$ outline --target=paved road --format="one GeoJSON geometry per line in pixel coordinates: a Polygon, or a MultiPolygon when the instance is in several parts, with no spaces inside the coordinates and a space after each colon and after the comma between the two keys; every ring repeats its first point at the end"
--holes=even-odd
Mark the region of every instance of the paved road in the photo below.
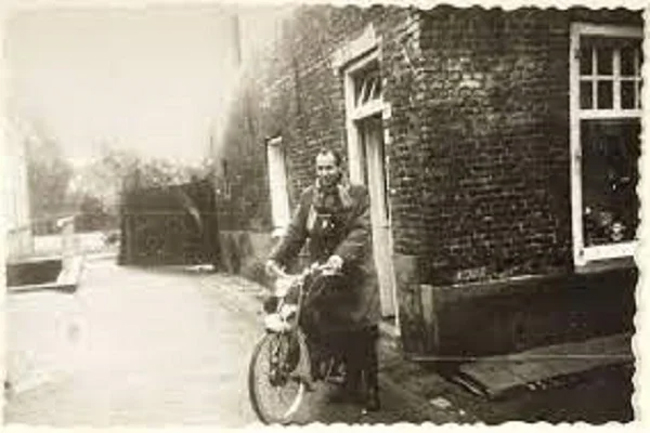
{"type": "MultiPolygon", "coordinates": [[[[110,260],[87,261],[80,290],[74,295],[50,293],[11,295],[7,298],[8,368],[16,392],[5,407],[5,420],[10,423],[50,425],[63,427],[78,426],[213,424],[226,427],[239,427],[258,422],[249,405],[246,384],[247,365],[254,344],[260,334],[259,302],[253,296],[259,289],[240,278],[219,274],[200,274],[177,269],[145,269],[118,267],[110,260]]],[[[510,420],[545,421],[549,422],[587,420],[595,422],[632,420],[632,411],[629,405],[631,369],[625,366],[595,372],[577,382],[542,392],[523,392],[500,401],[490,401],[474,396],[434,374],[424,374],[411,365],[385,354],[381,362],[383,378],[389,370],[395,386],[390,389],[384,379],[382,390],[383,411],[364,418],[354,406],[326,404],[326,396],[332,390],[322,386],[311,397],[301,421],[382,423],[431,421],[437,424],[481,420],[491,425],[510,420]],[[419,382],[425,404],[410,401],[405,393],[407,382],[416,387],[419,382]]]]}
{"type": "MultiPolygon", "coordinates": [[[[53,294],[25,295],[9,299],[9,336],[16,393],[9,398],[5,411],[5,422],[61,426],[86,425],[98,426],[123,425],[215,424],[227,427],[238,427],[257,422],[248,402],[246,383],[247,364],[253,345],[260,333],[260,326],[250,304],[231,287],[235,280],[226,276],[190,273],[177,269],[142,269],[118,267],[109,260],[87,262],[80,290],[76,295],[53,294]]],[[[310,408],[303,419],[327,422],[387,422],[424,420],[426,415],[406,406],[398,395],[383,392],[384,410],[371,418],[363,418],[355,407],[323,404],[328,390],[322,387],[312,397],[310,408]]]]}
{"type": "MultiPolygon", "coordinates": [[[[250,322],[239,317],[231,306],[224,305],[194,278],[178,273],[119,268],[107,261],[88,262],[80,291],[68,300],[79,313],[71,325],[80,328],[75,332],[77,343],[68,345],[67,358],[72,364],[65,377],[20,393],[9,401],[5,413],[5,421],[66,426],[83,423],[101,426],[129,423],[156,425],[175,423],[218,423],[227,426],[241,426],[256,420],[246,403],[244,362],[258,331],[250,322]]],[[[61,333],[58,344],[66,346],[61,333]]]]}

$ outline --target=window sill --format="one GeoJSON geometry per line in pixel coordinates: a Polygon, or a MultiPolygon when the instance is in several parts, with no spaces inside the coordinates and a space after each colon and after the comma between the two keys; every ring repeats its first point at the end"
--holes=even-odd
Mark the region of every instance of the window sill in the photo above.
{"type": "Polygon", "coordinates": [[[575,270],[576,274],[592,274],[610,270],[619,269],[635,268],[636,264],[633,256],[626,256],[624,257],[603,259],[590,261],[583,265],[576,265],[575,270]]]}

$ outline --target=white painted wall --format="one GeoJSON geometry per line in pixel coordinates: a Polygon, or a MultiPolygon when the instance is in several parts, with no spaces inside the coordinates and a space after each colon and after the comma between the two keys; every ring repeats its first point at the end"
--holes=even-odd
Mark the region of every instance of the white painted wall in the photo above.
{"type": "Polygon", "coordinates": [[[31,253],[33,247],[30,220],[29,198],[26,159],[26,151],[23,140],[24,136],[21,130],[15,125],[6,120],[5,134],[2,140],[2,166],[0,172],[2,176],[2,207],[5,224],[6,236],[6,253],[8,258],[31,253]]]}

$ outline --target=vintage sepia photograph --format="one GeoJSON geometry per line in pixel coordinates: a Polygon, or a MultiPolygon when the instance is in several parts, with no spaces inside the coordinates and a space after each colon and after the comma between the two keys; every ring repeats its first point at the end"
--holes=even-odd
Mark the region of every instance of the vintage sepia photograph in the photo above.
{"type": "Polygon", "coordinates": [[[433,2],[428,6],[405,4],[161,2],[125,4],[51,2],[6,8],[2,22],[3,135],[2,162],[5,272],[4,425],[61,427],[265,426],[343,423],[348,425],[552,423],[634,423],[640,416],[634,397],[639,358],[633,347],[638,307],[642,150],[644,9],[624,2],[605,7],[467,6],[433,2]]]}

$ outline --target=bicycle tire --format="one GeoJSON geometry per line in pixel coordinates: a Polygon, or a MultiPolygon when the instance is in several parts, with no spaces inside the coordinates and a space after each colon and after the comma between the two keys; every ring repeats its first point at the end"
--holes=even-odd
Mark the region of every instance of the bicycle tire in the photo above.
{"type": "MultiPolygon", "coordinates": [[[[268,396],[261,390],[260,386],[271,379],[263,376],[270,374],[269,368],[259,364],[264,363],[265,350],[270,350],[269,346],[275,344],[289,344],[289,335],[278,333],[266,333],[256,344],[249,364],[248,381],[249,399],[252,407],[258,418],[265,424],[278,424],[285,425],[295,421],[295,417],[303,402],[307,388],[304,380],[297,378],[290,378],[286,382],[296,382],[297,388],[286,409],[275,411],[266,400],[268,396]]],[[[299,329],[295,331],[299,346],[299,356],[298,365],[295,370],[299,368],[305,369],[305,365],[310,366],[310,355],[303,334],[299,329]]],[[[277,387],[269,383],[272,388],[284,387],[284,384],[277,387]]],[[[306,374],[310,374],[308,369],[306,374]]]]}

